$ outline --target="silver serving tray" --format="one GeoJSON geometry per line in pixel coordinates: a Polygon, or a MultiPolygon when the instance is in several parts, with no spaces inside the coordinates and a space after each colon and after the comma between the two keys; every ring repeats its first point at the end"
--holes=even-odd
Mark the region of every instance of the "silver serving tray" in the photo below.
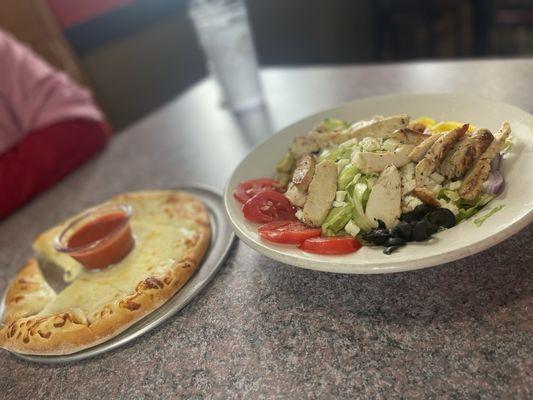
{"type": "MultiPolygon", "coordinates": [[[[115,349],[128,343],[155,328],[173,316],[190,302],[207,284],[215,275],[222,265],[229,251],[234,240],[234,234],[225,213],[221,195],[216,191],[209,188],[195,186],[197,187],[183,187],[175,189],[187,192],[201,199],[207,207],[211,222],[212,234],[211,242],[203,262],[200,268],[184,287],[163,305],[136,323],[120,334],[103,343],[73,354],[57,356],[28,355],[12,352],[15,356],[32,362],[56,364],[72,362],[90,358],[115,349]]],[[[0,316],[3,312],[7,288],[0,303],[0,316]]]]}

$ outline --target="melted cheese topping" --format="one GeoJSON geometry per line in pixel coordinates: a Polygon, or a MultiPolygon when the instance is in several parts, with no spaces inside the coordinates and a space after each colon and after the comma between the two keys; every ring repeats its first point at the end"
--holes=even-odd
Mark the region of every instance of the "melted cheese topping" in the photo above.
{"type": "Polygon", "coordinates": [[[106,304],[125,296],[124,293],[109,285],[78,279],[67,287],[37,315],[40,316],[46,316],[78,309],[87,315],[106,304]]]}
{"type": "MultiPolygon", "coordinates": [[[[197,222],[184,215],[177,215],[173,209],[162,204],[159,198],[149,197],[145,198],[136,198],[132,201],[128,200],[133,209],[132,216],[130,222],[135,241],[135,245],[132,251],[119,263],[102,270],[91,271],[80,269],[77,278],[55,298],[39,315],[47,315],[79,309],[87,315],[97,310],[104,305],[133,293],[137,285],[146,278],[161,276],[177,262],[181,261],[187,248],[187,241],[193,239],[196,234],[197,222]]],[[[54,250],[52,243],[54,235],[49,235],[46,245],[39,248],[47,251],[46,257],[65,270],[71,266],[71,258],[54,250]]]]}

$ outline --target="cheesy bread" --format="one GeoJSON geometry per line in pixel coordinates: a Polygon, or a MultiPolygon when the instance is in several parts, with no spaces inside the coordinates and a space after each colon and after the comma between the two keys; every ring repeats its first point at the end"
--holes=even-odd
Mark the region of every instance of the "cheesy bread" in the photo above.
{"type": "Polygon", "coordinates": [[[160,306],[175,294],[189,279],[197,269],[209,244],[211,232],[208,213],[202,202],[187,193],[173,191],[146,191],[121,194],[111,199],[111,203],[128,204],[132,207],[131,226],[135,243],[133,250],[118,263],[102,270],[93,271],[85,270],[78,262],[54,249],[53,240],[70,219],[40,235],[33,245],[38,255],[37,259],[32,259],[19,272],[8,289],[0,334],[0,346],[11,351],[27,354],[58,355],[73,353],[109,340],[160,306]],[[43,259],[61,268],[70,284],[59,293],[55,293],[45,280],[39,268],[39,259],[43,259]]]}

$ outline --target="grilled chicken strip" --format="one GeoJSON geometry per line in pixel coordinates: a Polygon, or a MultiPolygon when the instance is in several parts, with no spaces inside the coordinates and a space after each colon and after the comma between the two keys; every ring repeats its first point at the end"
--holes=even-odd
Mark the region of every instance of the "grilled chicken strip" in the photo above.
{"type": "Polygon", "coordinates": [[[399,146],[394,152],[387,151],[379,152],[358,152],[354,154],[353,161],[354,164],[365,173],[377,173],[382,171],[389,165],[393,165],[399,168],[410,162],[408,155],[413,148],[413,145],[408,144],[404,144],[399,146]]]}
{"type": "Polygon", "coordinates": [[[398,140],[401,144],[407,144],[418,145],[428,138],[430,135],[408,128],[402,128],[394,131],[390,138],[398,140]]]}
{"type": "Polygon", "coordinates": [[[426,130],[426,125],[420,122],[413,122],[408,125],[408,128],[417,132],[422,133],[426,130]]]}
{"type": "Polygon", "coordinates": [[[462,177],[471,166],[475,160],[476,155],[476,151],[472,140],[465,136],[462,140],[458,141],[442,162],[439,168],[439,171],[444,177],[449,179],[462,177]]]}
{"type": "Polygon", "coordinates": [[[290,153],[297,159],[307,154],[318,152],[320,149],[319,143],[312,138],[308,137],[299,136],[294,139],[289,149],[290,153]]]}
{"type": "Polygon", "coordinates": [[[480,157],[483,152],[487,149],[494,139],[493,134],[487,129],[478,129],[469,136],[472,141],[474,145],[476,154],[476,158],[480,157]]]}
{"type": "Polygon", "coordinates": [[[509,135],[511,131],[509,123],[505,122],[497,133],[494,139],[466,175],[459,189],[459,195],[466,200],[474,200],[481,193],[482,187],[490,172],[490,164],[492,159],[498,154],[501,149],[501,147],[509,135]]]}
{"type": "Polygon", "coordinates": [[[480,129],[469,135],[465,135],[461,140],[457,142],[452,150],[448,154],[441,164],[439,172],[444,176],[449,179],[462,177],[471,167],[475,161],[485,150],[489,146],[493,139],[491,132],[486,129],[480,129]]]}
{"type": "Polygon", "coordinates": [[[436,169],[458,140],[462,138],[468,129],[469,125],[464,123],[464,125],[448,132],[447,132],[437,139],[420,162],[419,161],[415,168],[415,178],[417,187],[421,187],[425,186],[426,180],[436,169]]]}
{"type": "Polygon", "coordinates": [[[312,132],[307,136],[318,141],[322,147],[327,145],[329,143],[334,143],[339,144],[353,138],[361,139],[368,136],[379,138],[389,138],[393,132],[399,129],[405,128],[409,122],[409,117],[406,115],[398,115],[379,119],[375,119],[363,124],[356,124],[352,127],[345,130],[322,133],[312,132]]]}
{"type": "Polygon", "coordinates": [[[315,158],[311,155],[308,154],[301,157],[298,161],[295,169],[293,174],[292,181],[297,187],[300,191],[306,192],[313,177],[315,172],[315,158]]]}
{"type": "Polygon", "coordinates": [[[321,226],[330,209],[336,194],[337,186],[337,168],[335,163],[330,160],[324,160],[317,165],[315,169],[315,173],[309,187],[307,199],[303,208],[303,212],[302,221],[310,226],[317,227],[321,226]]]}
{"type": "Polygon", "coordinates": [[[393,165],[389,165],[383,171],[375,183],[370,193],[367,203],[365,213],[368,218],[375,223],[378,219],[384,222],[388,228],[392,228],[396,225],[401,214],[401,199],[402,195],[401,180],[400,174],[397,168],[393,165]]]}
{"type": "Polygon", "coordinates": [[[430,135],[422,142],[413,149],[409,155],[410,159],[415,162],[419,162],[425,155],[431,147],[444,133],[439,133],[430,135]]]}
{"type": "Polygon", "coordinates": [[[307,199],[307,195],[303,192],[299,190],[297,186],[295,186],[295,184],[291,182],[288,186],[286,193],[285,191],[285,196],[286,196],[292,205],[299,207],[303,207],[307,199]]]}
{"type": "Polygon", "coordinates": [[[435,207],[441,207],[440,203],[433,192],[430,190],[426,188],[422,187],[415,187],[412,191],[411,193],[420,200],[424,203],[430,206],[435,207]]]}

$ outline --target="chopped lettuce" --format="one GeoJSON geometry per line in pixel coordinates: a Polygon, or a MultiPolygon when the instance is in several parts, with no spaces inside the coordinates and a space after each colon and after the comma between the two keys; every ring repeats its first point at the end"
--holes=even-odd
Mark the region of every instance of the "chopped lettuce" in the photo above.
{"type": "Polygon", "coordinates": [[[482,194],[472,203],[466,202],[461,198],[462,206],[459,211],[457,218],[458,223],[463,220],[470,218],[483,208],[487,204],[497,196],[489,194],[482,194]]]}
{"type": "Polygon", "coordinates": [[[369,193],[370,191],[367,184],[362,182],[359,182],[354,185],[353,190],[353,194],[351,198],[353,206],[353,221],[361,230],[365,232],[371,230],[373,227],[373,225],[369,218],[365,215],[364,210],[364,205],[368,199],[369,193]]]}
{"type": "Polygon", "coordinates": [[[439,192],[438,197],[439,198],[444,198],[445,200],[449,200],[455,202],[457,202],[461,200],[460,196],[456,191],[448,189],[443,189],[439,192]]]}
{"type": "Polygon", "coordinates": [[[349,222],[352,216],[353,208],[352,204],[347,203],[341,207],[332,208],[329,212],[326,218],[321,227],[322,229],[322,233],[326,236],[333,236],[343,229],[345,225],[349,222]]]}
{"type": "Polygon", "coordinates": [[[480,207],[480,208],[484,206],[494,199],[496,196],[497,195],[482,193],[476,200],[476,206],[480,207]]]}
{"type": "Polygon", "coordinates": [[[350,160],[352,156],[352,149],[345,147],[333,147],[335,148],[330,148],[322,150],[318,156],[317,163],[327,159],[335,162],[342,159],[346,159],[350,160]]]}
{"type": "Polygon", "coordinates": [[[336,161],[338,157],[339,152],[339,148],[328,148],[330,149],[325,149],[320,152],[317,159],[317,164],[324,160],[328,159],[326,160],[336,161]]]}
{"type": "Polygon", "coordinates": [[[337,159],[346,159],[351,160],[352,156],[352,149],[348,147],[339,147],[339,151],[337,155],[337,159]]]}
{"type": "Polygon", "coordinates": [[[458,214],[456,218],[458,223],[471,217],[476,214],[479,210],[477,208],[473,207],[466,209],[460,209],[458,214]]]}
{"type": "Polygon", "coordinates": [[[349,128],[350,125],[345,121],[339,119],[327,118],[321,122],[321,124],[325,129],[327,132],[332,131],[336,129],[345,129],[349,128]]]}
{"type": "Polygon", "coordinates": [[[377,175],[367,175],[366,177],[366,181],[368,185],[369,190],[372,190],[373,187],[378,178],[377,175]]]}
{"type": "Polygon", "coordinates": [[[355,185],[354,190],[354,195],[360,200],[364,210],[365,208],[366,210],[366,205],[370,194],[371,188],[367,181],[366,186],[365,184],[361,182],[360,182],[355,185]]]}
{"type": "Polygon", "coordinates": [[[356,138],[352,138],[350,139],[345,141],[339,144],[339,147],[347,147],[353,149],[353,147],[354,147],[358,145],[358,139],[356,138]]]}
{"type": "Polygon", "coordinates": [[[478,218],[477,218],[473,221],[478,227],[482,225],[485,221],[497,212],[504,208],[504,205],[499,205],[491,210],[486,214],[478,218]]]}
{"type": "Polygon", "coordinates": [[[497,196],[494,195],[484,193],[480,195],[477,198],[472,201],[471,201],[461,198],[459,203],[461,207],[466,209],[468,208],[475,207],[480,208],[487,204],[493,199],[497,196]]]}
{"type": "Polygon", "coordinates": [[[345,167],[350,163],[350,160],[346,159],[341,159],[336,162],[338,175],[340,175],[340,174],[345,167]]]}
{"type": "Polygon", "coordinates": [[[352,196],[353,196],[353,190],[356,183],[361,179],[362,175],[359,173],[357,173],[354,177],[351,182],[349,182],[345,189],[345,191],[352,196]]]}
{"type": "Polygon", "coordinates": [[[377,138],[372,137],[368,136],[369,137],[364,137],[359,143],[359,147],[361,151],[369,152],[373,152],[381,149],[381,141],[377,138]]]}
{"type": "Polygon", "coordinates": [[[341,190],[345,190],[350,182],[352,182],[354,178],[360,170],[353,164],[347,164],[341,172],[338,177],[338,189],[341,190]]]}
{"type": "Polygon", "coordinates": [[[288,151],[278,162],[276,165],[276,179],[280,182],[282,186],[286,186],[290,181],[292,176],[292,172],[295,166],[296,161],[293,155],[288,151]]]}
{"type": "Polygon", "coordinates": [[[463,181],[460,180],[456,181],[450,182],[445,185],[445,188],[454,191],[458,191],[461,186],[462,182],[463,181]]]}

